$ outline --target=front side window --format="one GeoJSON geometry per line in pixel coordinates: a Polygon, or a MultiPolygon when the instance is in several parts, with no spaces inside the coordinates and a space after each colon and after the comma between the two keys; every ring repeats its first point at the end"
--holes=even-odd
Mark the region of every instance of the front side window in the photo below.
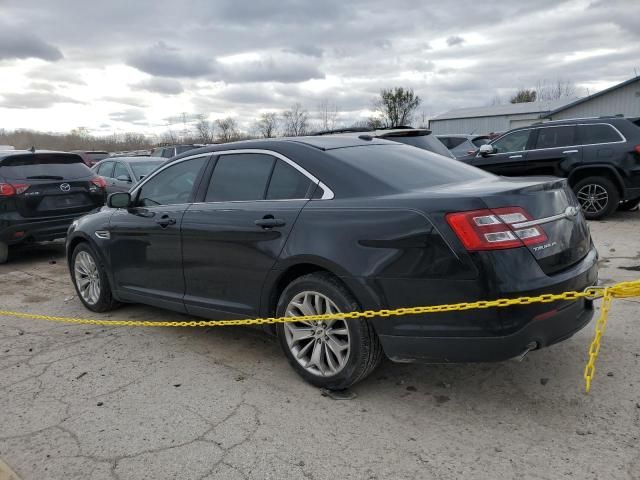
{"type": "Polygon", "coordinates": [[[200,157],[179,162],[172,165],[163,170],[148,180],[140,189],[137,198],[137,204],[140,206],[147,206],[167,205],[187,203],[191,201],[196,182],[206,162],[207,157],[200,157]]]}
{"type": "Polygon", "coordinates": [[[575,126],[559,126],[557,127],[547,127],[538,129],[538,135],[535,148],[538,149],[553,148],[557,148],[575,145],[575,126]]]}
{"type": "Polygon", "coordinates": [[[526,149],[527,144],[530,132],[530,130],[521,130],[509,133],[498,139],[492,144],[497,154],[498,153],[505,153],[522,151],[526,149]]]}
{"type": "Polygon", "coordinates": [[[245,153],[222,155],[218,160],[212,175],[205,199],[206,202],[243,201],[260,200],[264,199],[269,180],[274,164],[275,158],[264,154],[245,153]]]}
{"type": "Polygon", "coordinates": [[[587,125],[579,125],[581,144],[588,144],[609,143],[623,141],[623,139],[617,131],[609,124],[591,124],[587,125]]]}
{"type": "Polygon", "coordinates": [[[302,199],[307,198],[308,191],[312,184],[311,180],[299,171],[282,160],[277,160],[271,178],[268,188],[266,199],[271,200],[296,199],[302,199]]]}

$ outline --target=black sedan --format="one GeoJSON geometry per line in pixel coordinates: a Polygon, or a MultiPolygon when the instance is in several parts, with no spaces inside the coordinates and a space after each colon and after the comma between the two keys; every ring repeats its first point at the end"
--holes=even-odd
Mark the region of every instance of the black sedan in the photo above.
{"type": "MultiPolygon", "coordinates": [[[[193,150],[172,160],[141,181],[130,193],[112,194],[104,211],[81,218],[68,230],[67,249],[70,272],[80,298],[88,309],[98,312],[111,311],[119,302],[141,302],[196,316],[228,319],[261,316],[290,316],[447,303],[583,289],[597,282],[597,254],[578,204],[565,180],[550,178],[503,178],[421,149],[369,137],[330,136],[241,142],[193,150]]],[[[345,388],[369,375],[384,355],[395,361],[456,362],[505,360],[565,339],[586,325],[592,316],[592,303],[582,300],[487,310],[344,321],[285,323],[273,328],[291,365],[310,383],[334,389],[345,388]]]]}

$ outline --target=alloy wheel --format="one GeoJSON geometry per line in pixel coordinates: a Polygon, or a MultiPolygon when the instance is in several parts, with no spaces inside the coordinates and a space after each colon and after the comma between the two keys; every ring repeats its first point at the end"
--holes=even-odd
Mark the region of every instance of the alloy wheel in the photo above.
{"type": "MultiPolygon", "coordinates": [[[[308,321],[290,322],[283,325],[287,344],[293,356],[304,369],[315,375],[325,377],[335,375],[341,371],[347,363],[350,352],[350,333],[345,319],[324,321],[308,321]]],[[[312,291],[304,291],[294,296],[286,307],[286,317],[325,314],[333,314],[341,312],[333,301],[323,294],[312,291]]]]}
{"type": "Polygon", "coordinates": [[[602,212],[607,207],[609,200],[609,196],[607,190],[598,184],[589,184],[582,186],[576,195],[580,203],[583,210],[587,213],[596,214],[602,212]]]}
{"type": "Polygon", "coordinates": [[[74,265],[75,279],[79,292],[85,302],[91,305],[95,305],[99,301],[101,290],[100,277],[97,265],[92,256],[87,251],[80,251],[76,256],[74,265]]]}

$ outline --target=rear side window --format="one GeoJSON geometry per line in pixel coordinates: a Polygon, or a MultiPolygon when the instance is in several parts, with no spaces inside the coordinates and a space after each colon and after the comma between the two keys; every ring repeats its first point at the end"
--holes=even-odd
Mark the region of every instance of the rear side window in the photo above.
{"type": "Polygon", "coordinates": [[[416,135],[412,136],[385,136],[380,138],[401,143],[419,148],[451,158],[454,158],[451,153],[439,139],[431,135],[416,135]]]}
{"type": "Polygon", "coordinates": [[[365,181],[357,178],[373,177],[381,183],[389,186],[396,191],[417,190],[431,187],[495,177],[493,175],[454,159],[441,156],[424,150],[398,145],[374,145],[362,147],[342,148],[326,152],[355,170],[354,181],[365,181]]]}
{"type": "Polygon", "coordinates": [[[578,127],[580,134],[581,144],[589,144],[608,143],[622,141],[623,139],[617,131],[609,124],[591,124],[587,125],[579,125],[578,127]]]}
{"type": "Polygon", "coordinates": [[[205,202],[242,201],[261,200],[265,198],[267,186],[274,164],[275,158],[268,155],[247,153],[249,154],[234,154],[222,155],[218,160],[211,178],[205,199],[205,202]]]}
{"type": "Polygon", "coordinates": [[[36,154],[31,154],[7,157],[0,161],[0,176],[9,179],[42,179],[69,180],[90,177],[93,175],[80,156],[69,154],[36,154]]]}
{"type": "Polygon", "coordinates": [[[535,148],[537,149],[550,148],[556,148],[576,145],[575,132],[575,126],[559,126],[557,127],[547,127],[538,129],[538,135],[535,148]]]}
{"type": "Polygon", "coordinates": [[[113,174],[113,178],[125,177],[129,179],[130,181],[130,177],[129,172],[126,166],[121,162],[117,162],[115,166],[113,174]]]}
{"type": "Polygon", "coordinates": [[[110,161],[106,161],[108,162],[101,162],[99,165],[96,173],[101,176],[106,177],[112,177],[113,168],[114,166],[114,162],[110,161]]]}
{"type": "Polygon", "coordinates": [[[267,192],[266,200],[299,199],[307,198],[307,194],[312,183],[310,179],[294,168],[281,160],[277,160],[271,178],[267,192]]]}

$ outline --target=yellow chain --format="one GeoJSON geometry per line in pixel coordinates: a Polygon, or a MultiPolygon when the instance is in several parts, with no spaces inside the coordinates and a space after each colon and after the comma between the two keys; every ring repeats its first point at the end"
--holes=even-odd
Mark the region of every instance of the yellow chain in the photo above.
{"type": "Polygon", "coordinates": [[[613,298],[624,298],[640,296],[640,280],[621,282],[609,287],[590,287],[581,292],[573,291],[556,294],[548,294],[484,301],[466,302],[428,306],[407,307],[403,308],[346,312],[345,313],[323,314],[293,317],[271,317],[248,319],[223,320],[179,321],[102,320],[34,314],[5,310],[0,310],[0,316],[4,316],[64,323],[106,326],[153,327],[209,327],[260,325],[305,321],[321,321],[345,319],[366,319],[370,318],[411,315],[491,308],[575,300],[582,298],[593,299],[602,298],[603,300],[593,339],[589,349],[589,359],[584,371],[586,391],[589,392],[592,380],[595,374],[595,365],[601,346],[601,339],[605,332],[609,312],[613,298]]]}

